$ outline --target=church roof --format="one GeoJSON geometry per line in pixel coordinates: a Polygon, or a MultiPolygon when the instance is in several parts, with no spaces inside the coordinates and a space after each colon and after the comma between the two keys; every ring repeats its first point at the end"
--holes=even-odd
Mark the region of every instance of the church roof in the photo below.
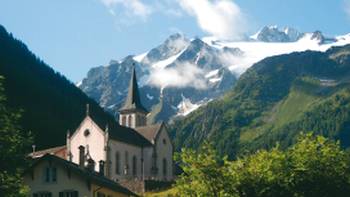
{"type": "Polygon", "coordinates": [[[128,94],[124,104],[120,110],[120,112],[129,111],[135,111],[133,110],[140,111],[146,113],[148,113],[147,109],[142,105],[139,92],[136,75],[135,69],[134,65],[133,67],[129,86],[128,90],[128,94]]]}
{"type": "Polygon", "coordinates": [[[144,137],[151,143],[153,144],[157,135],[161,129],[164,123],[159,123],[161,124],[156,124],[139,127],[136,127],[135,130],[144,137]]]}
{"type": "Polygon", "coordinates": [[[62,166],[67,169],[71,170],[74,173],[85,179],[90,181],[95,184],[109,189],[113,191],[122,193],[127,195],[136,196],[138,196],[136,194],[126,188],[122,186],[116,182],[111,180],[100,174],[94,171],[91,171],[87,169],[79,167],[79,165],[61,158],[54,155],[48,154],[47,154],[33,161],[35,162],[29,167],[31,168],[26,169],[25,173],[27,173],[32,169],[38,164],[43,161],[49,161],[54,162],[62,166]]]}
{"type": "Polygon", "coordinates": [[[102,118],[91,113],[89,115],[92,120],[104,131],[105,131],[107,126],[108,126],[109,137],[114,140],[115,140],[138,146],[150,146],[152,145],[144,136],[139,134],[138,132],[131,128],[120,125],[116,121],[112,116],[111,116],[107,118],[106,117],[102,118]]]}

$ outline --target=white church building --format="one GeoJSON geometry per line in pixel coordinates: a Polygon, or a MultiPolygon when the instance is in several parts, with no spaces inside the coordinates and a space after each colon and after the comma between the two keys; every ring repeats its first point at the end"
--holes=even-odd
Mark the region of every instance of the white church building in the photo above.
{"type": "Polygon", "coordinates": [[[89,107],[87,104],[87,111],[85,117],[73,133],[67,132],[65,151],[65,159],[85,168],[93,169],[101,173],[106,177],[119,183],[135,191],[140,190],[139,188],[134,188],[140,183],[146,180],[163,181],[171,181],[174,179],[173,160],[173,146],[164,123],[151,125],[147,125],[147,117],[148,111],[142,106],[136,77],[135,68],[133,68],[127,97],[125,102],[120,110],[119,121],[119,125],[115,120],[107,122],[99,121],[99,117],[94,117],[93,113],[89,111],[89,107]]]}

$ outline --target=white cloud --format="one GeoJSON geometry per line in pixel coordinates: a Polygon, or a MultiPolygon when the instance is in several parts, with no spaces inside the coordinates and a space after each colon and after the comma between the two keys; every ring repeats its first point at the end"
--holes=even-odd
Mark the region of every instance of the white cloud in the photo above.
{"type": "Polygon", "coordinates": [[[204,71],[199,68],[195,65],[193,65],[189,63],[182,63],[180,64],[170,68],[158,69],[153,70],[151,73],[149,80],[149,84],[152,85],[163,88],[166,87],[193,87],[199,89],[205,89],[207,86],[205,79],[203,78],[204,74],[203,75],[204,71]]]}
{"type": "Polygon", "coordinates": [[[118,12],[123,14],[117,16],[123,17],[127,17],[131,18],[135,16],[139,17],[143,20],[147,19],[147,18],[151,13],[152,15],[152,7],[143,3],[141,0],[100,0],[108,9],[110,13],[114,16],[116,16],[118,12]]]}
{"type": "Polygon", "coordinates": [[[180,4],[180,5],[187,13],[196,17],[197,22],[201,29],[219,38],[228,39],[238,39],[242,37],[245,30],[244,19],[243,14],[240,9],[233,1],[227,0],[177,0],[180,4]]]}
{"type": "Polygon", "coordinates": [[[344,8],[347,15],[348,15],[349,19],[350,19],[350,0],[344,0],[345,6],[344,8]]]}

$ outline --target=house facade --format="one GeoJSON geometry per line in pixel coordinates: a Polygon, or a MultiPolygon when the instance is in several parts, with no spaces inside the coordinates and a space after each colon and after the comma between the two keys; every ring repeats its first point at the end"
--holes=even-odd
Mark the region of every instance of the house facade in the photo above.
{"type": "Polygon", "coordinates": [[[100,172],[96,172],[73,163],[54,155],[48,154],[36,159],[34,163],[24,174],[24,183],[29,186],[30,190],[29,196],[34,197],[118,197],[135,196],[137,195],[117,183],[103,176],[100,172]]]}

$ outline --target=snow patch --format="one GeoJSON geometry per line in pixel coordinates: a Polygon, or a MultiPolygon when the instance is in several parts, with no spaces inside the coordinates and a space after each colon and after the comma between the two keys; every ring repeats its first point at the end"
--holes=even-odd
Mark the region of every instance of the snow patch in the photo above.
{"type": "Polygon", "coordinates": [[[116,105],[117,104],[112,104],[111,106],[110,104],[107,108],[109,109],[113,109],[116,105]]]}
{"type": "Polygon", "coordinates": [[[212,83],[216,83],[222,80],[222,77],[218,77],[220,78],[212,78],[208,80],[212,83]]]}
{"type": "Polygon", "coordinates": [[[177,108],[178,110],[178,114],[176,115],[182,116],[186,116],[192,112],[197,109],[202,105],[198,103],[196,104],[195,104],[190,101],[191,100],[187,98],[182,95],[181,94],[182,98],[182,101],[178,104],[177,108]]]}
{"type": "Polygon", "coordinates": [[[149,52],[144,52],[146,53],[143,53],[139,55],[134,56],[133,59],[138,62],[141,63],[139,62],[143,62],[142,61],[148,53],[149,52]]]}
{"type": "Polygon", "coordinates": [[[153,100],[154,96],[151,96],[151,95],[147,93],[146,97],[150,100],[153,100]]]}
{"type": "Polygon", "coordinates": [[[163,69],[167,66],[175,61],[187,48],[187,47],[185,48],[175,55],[172,56],[164,60],[160,61],[158,61],[158,62],[151,65],[152,68],[159,69],[163,69]]]}
{"type": "Polygon", "coordinates": [[[80,87],[82,85],[82,81],[77,82],[76,85],[75,83],[76,87],[80,87]]]}
{"type": "Polygon", "coordinates": [[[238,48],[244,52],[244,56],[238,58],[230,64],[229,69],[233,72],[239,75],[246,71],[250,67],[255,63],[267,57],[295,52],[300,52],[308,50],[319,51],[323,52],[333,46],[340,46],[345,45],[350,43],[350,34],[345,35],[336,37],[336,41],[331,43],[319,44],[319,40],[315,39],[311,39],[312,37],[312,33],[307,33],[296,42],[279,42],[241,41],[222,41],[218,40],[214,37],[204,37],[202,40],[209,45],[216,48],[221,49],[224,47],[238,48]]]}
{"type": "Polygon", "coordinates": [[[205,75],[205,78],[209,78],[214,76],[218,74],[219,70],[220,69],[216,69],[209,72],[209,73],[205,75]]]}

